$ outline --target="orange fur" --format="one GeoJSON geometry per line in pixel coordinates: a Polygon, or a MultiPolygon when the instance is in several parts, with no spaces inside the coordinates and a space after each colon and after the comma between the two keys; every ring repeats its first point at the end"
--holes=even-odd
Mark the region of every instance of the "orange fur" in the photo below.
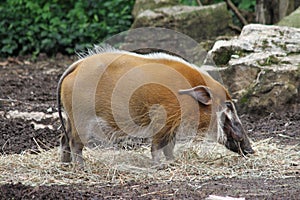
{"type": "MultiPolygon", "coordinates": [[[[160,130],[152,138],[152,152],[156,151],[162,148],[172,141],[175,136],[176,130],[180,124],[183,114],[192,123],[194,119],[194,115],[189,113],[199,112],[201,115],[197,118],[198,130],[207,130],[212,122],[217,120],[213,114],[217,109],[220,104],[230,97],[227,91],[223,86],[206,74],[182,62],[176,60],[160,58],[149,58],[132,54],[116,52],[105,52],[88,57],[77,63],[77,66],[68,73],[62,78],[61,89],[61,101],[70,121],[71,133],[68,133],[71,140],[81,148],[85,144],[84,137],[78,133],[74,119],[74,110],[73,106],[77,106],[87,113],[82,116],[88,115],[92,116],[92,112],[105,121],[116,130],[121,129],[120,123],[126,124],[126,120],[130,120],[140,127],[144,127],[150,124],[152,119],[149,112],[153,107],[153,105],[159,105],[164,108],[166,116],[166,120],[160,130]],[[210,89],[214,97],[212,105],[203,105],[198,103],[191,97],[187,95],[181,96],[176,93],[181,89],[186,89],[187,85],[191,88],[201,85],[206,86],[210,89]],[[116,115],[126,111],[123,106],[122,101],[128,94],[130,97],[128,103],[129,112],[131,119],[124,119],[119,117],[125,121],[116,121],[116,115]],[[148,80],[154,80],[135,88],[129,88],[133,85],[148,80]],[[92,111],[87,102],[95,100],[95,110],[92,111]],[[89,90],[89,86],[94,84],[96,80],[95,94],[89,90]],[[74,87],[78,87],[79,94],[74,95],[74,87]],[[182,113],[181,104],[184,104],[186,113],[182,113]],[[77,98],[75,102],[80,102],[80,105],[73,105],[74,98],[77,98]],[[168,84],[173,87],[168,89],[168,84]],[[198,110],[194,110],[196,104],[198,110]],[[120,91],[115,89],[120,87],[120,91]],[[182,80],[177,79],[181,76],[182,80]],[[186,84],[182,84],[185,80],[186,84]],[[177,99],[180,96],[181,100],[177,99]]],[[[166,150],[165,156],[172,158],[172,155],[166,150]]],[[[154,158],[157,155],[153,153],[154,158]]]]}

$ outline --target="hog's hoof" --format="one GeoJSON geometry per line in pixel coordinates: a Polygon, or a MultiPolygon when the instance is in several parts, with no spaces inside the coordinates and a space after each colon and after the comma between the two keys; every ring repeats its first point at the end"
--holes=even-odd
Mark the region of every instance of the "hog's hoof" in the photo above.
{"type": "Polygon", "coordinates": [[[153,163],[151,167],[153,169],[160,170],[164,170],[170,167],[172,162],[170,161],[165,161],[167,162],[159,163],[153,163]]]}

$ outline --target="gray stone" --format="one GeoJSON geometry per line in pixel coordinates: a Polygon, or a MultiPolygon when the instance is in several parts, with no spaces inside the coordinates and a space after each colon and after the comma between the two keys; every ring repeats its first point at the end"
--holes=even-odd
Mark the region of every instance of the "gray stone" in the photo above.
{"type": "Polygon", "coordinates": [[[134,6],[132,13],[133,17],[135,18],[142,12],[146,10],[153,10],[157,8],[167,7],[177,5],[179,4],[179,0],[136,0],[134,6]]]}
{"type": "Polygon", "coordinates": [[[300,29],[286,27],[252,24],[244,27],[240,36],[228,41],[220,41],[216,42],[213,48],[208,54],[206,61],[208,63],[213,61],[222,68],[219,70],[222,76],[224,84],[228,87],[234,98],[236,98],[241,109],[245,111],[254,111],[260,113],[265,113],[283,111],[289,108],[300,109],[300,29]]]}
{"type": "Polygon", "coordinates": [[[289,15],[283,18],[278,24],[278,25],[283,26],[287,26],[291,27],[300,28],[300,6],[299,8],[289,15]]]}
{"type": "Polygon", "coordinates": [[[160,8],[152,10],[146,10],[140,13],[136,18],[131,28],[148,27],[162,27],[172,29],[187,35],[199,42],[206,39],[214,38],[218,36],[223,35],[231,31],[228,25],[232,23],[231,15],[230,14],[225,3],[216,4],[207,6],[188,6],[182,5],[167,7],[160,8]]]}

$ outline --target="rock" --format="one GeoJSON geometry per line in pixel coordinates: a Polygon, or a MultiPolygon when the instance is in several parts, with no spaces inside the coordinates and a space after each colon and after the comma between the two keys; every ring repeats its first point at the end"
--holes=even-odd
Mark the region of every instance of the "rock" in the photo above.
{"type": "Polygon", "coordinates": [[[13,118],[20,118],[28,121],[32,121],[33,120],[39,122],[43,120],[50,119],[55,119],[59,117],[57,112],[49,114],[47,114],[43,112],[23,112],[16,110],[11,110],[7,112],[5,117],[8,119],[13,118]]]}
{"type": "Polygon", "coordinates": [[[132,13],[132,14],[135,19],[138,15],[140,13],[146,10],[153,10],[157,8],[159,8],[171,6],[177,5],[179,4],[179,0],[136,0],[134,6],[132,13]]]}
{"type": "Polygon", "coordinates": [[[284,17],[278,24],[278,25],[283,26],[287,26],[291,27],[300,28],[300,7],[288,16],[284,17]]]}
{"type": "Polygon", "coordinates": [[[212,195],[208,195],[210,196],[205,199],[206,200],[245,200],[245,198],[238,198],[227,196],[222,196],[212,195]]]}
{"type": "MultiPolygon", "coordinates": [[[[200,66],[202,65],[207,55],[207,51],[203,49],[201,45],[197,42],[191,38],[184,34],[169,29],[149,27],[144,28],[132,29],[126,32],[126,36],[124,39],[120,48],[124,50],[131,51],[143,54],[145,53],[162,52],[177,56],[200,66]]],[[[119,41],[123,41],[117,38],[111,41],[106,42],[112,46],[114,46],[119,41]]]]}
{"type": "Polygon", "coordinates": [[[228,87],[233,96],[238,102],[238,106],[244,111],[253,111],[257,113],[265,113],[283,111],[290,108],[297,109],[300,107],[300,35],[300,29],[286,27],[251,24],[244,27],[239,37],[233,39],[228,41],[217,41],[211,51],[209,51],[206,61],[208,63],[215,62],[217,66],[224,67],[219,70],[223,79],[224,84],[228,87]]]}
{"type": "Polygon", "coordinates": [[[223,35],[231,31],[228,25],[232,23],[231,15],[230,14],[225,3],[216,4],[207,6],[189,6],[181,5],[159,8],[152,10],[146,10],[140,13],[136,18],[131,28],[148,27],[162,27],[174,30],[180,32],[189,36],[199,42],[205,39],[209,39],[214,38],[218,36],[223,35]]]}

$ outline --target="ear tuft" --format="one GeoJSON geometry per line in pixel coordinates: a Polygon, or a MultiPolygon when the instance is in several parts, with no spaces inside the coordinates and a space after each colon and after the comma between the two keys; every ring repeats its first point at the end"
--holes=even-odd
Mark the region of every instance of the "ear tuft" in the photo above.
{"type": "Polygon", "coordinates": [[[184,90],[179,90],[179,94],[186,94],[191,96],[196,100],[201,103],[205,105],[211,105],[212,103],[212,97],[211,92],[209,88],[204,86],[198,86],[193,88],[184,90]]]}

